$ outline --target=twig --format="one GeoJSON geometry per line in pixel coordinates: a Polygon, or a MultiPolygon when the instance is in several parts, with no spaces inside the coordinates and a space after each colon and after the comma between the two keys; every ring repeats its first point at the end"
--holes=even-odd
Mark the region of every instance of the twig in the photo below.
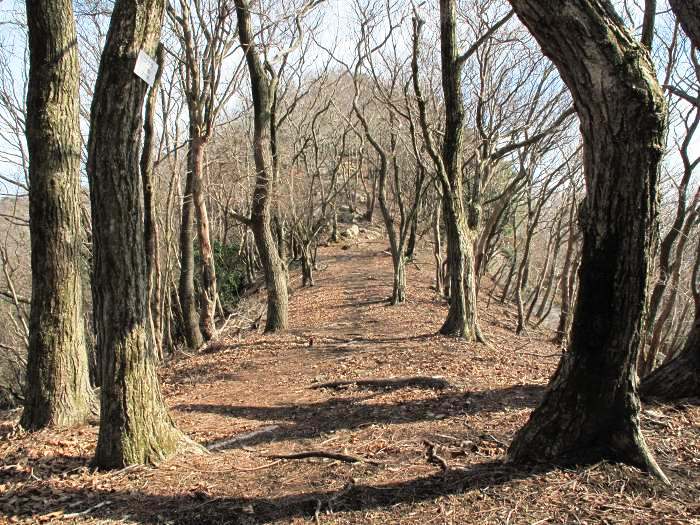
{"type": "Polygon", "coordinates": [[[376,465],[380,465],[380,463],[373,460],[351,455],[325,451],[316,451],[313,450],[296,453],[288,454],[278,454],[265,456],[271,459],[292,460],[314,458],[321,458],[332,459],[348,463],[367,463],[376,465]]]}

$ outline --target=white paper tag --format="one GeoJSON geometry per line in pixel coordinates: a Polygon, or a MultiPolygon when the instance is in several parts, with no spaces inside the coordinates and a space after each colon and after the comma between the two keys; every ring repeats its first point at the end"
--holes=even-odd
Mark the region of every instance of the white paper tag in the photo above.
{"type": "Polygon", "coordinates": [[[140,49],[134,69],[134,73],[146,82],[150,86],[152,87],[158,70],[158,64],[146,53],[140,49]]]}

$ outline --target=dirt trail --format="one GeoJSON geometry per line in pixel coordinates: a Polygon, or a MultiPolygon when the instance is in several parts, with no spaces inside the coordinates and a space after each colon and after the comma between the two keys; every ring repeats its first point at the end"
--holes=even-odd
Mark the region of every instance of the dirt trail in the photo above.
{"type": "Polygon", "coordinates": [[[310,519],[320,523],[545,523],[598,522],[603,514],[610,523],[672,523],[693,523],[700,514],[700,407],[659,407],[654,417],[644,419],[646,436],[675,487],[668,488],[626,466],[600,465],[578,470],[517,469],[504,463],[506,447],[539,399],[559,356],[543,331],[524,337],[514,336],[515,314],[511,307],[489,302],[484,290],[480,299],[481,322],[490,347],[436,335],[447,309],[432,289],[432,264],[428,255],[408,266],[408,303],[390,307],[391,264],[384,241],[364,241],[321,249],[316,287],[301,289],[297,272],[292,270],[291,327],[285,334],[265,335],[252,331],[226,335],[206,352],[168,364],[163,370],[164,392],[177,424],[194,439],[213,450],[209,455],[177,455],[155,469],[137,467],[118,472],[94,473],[86,468],[95,446],[95,427],[17,436],[11,430],[18,413],[7,415],[0,429],[5,436],[0,445],[0,514],[23,522],[137,523],[307,523],[310,519]],[[313,387],[322,381],[440,375],[448,385],[404,384],[333,389],[313,387]],[[280,460],[271,456],[312,450],[348,454],[368,461],[353,463],[324,459],[280,460]],[[426,455],[428,441],[449,467],[426,455]]]}

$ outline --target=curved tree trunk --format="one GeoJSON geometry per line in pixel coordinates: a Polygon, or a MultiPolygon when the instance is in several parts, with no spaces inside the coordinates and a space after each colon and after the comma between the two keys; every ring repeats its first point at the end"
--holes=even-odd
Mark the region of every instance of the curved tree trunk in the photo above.
{"type": "Polygon", "coordinates": [[[694,323],[683,350],[678,356],[656,369],[641,382],[640,393],[644,399],[656,398],[666,401],[672,401],[689,397],[700,396],[700,316],[696,316],[694,323]]]}
{"type": "Polygon", "coordinates": [[[626,31],[610,3],[599,0],[510,0],[518,15],[560,71],[573,96],[584,140],[584,170],[588,192],[580,214],[583,242],[579,290],[568,352],[562,359],[540,406],[535,409],[526,425],[517,432],[508,454],[513,461],[594,461],[605,458],[627,462],[666,479],[648,449],[640,430],[636,369],[646,303],[647,276],[652,262],[657,213],[658,166],[664,147],[667,108],[646,50],[626,31]]]}
{"type": "Polygon", "coordinates": [[[139,168],[139,154],[143,104],[147,84],[132,72],[139,50],[154,55],[162,24],[163,0],[116,0],[100,65],[92,104],[87,169],[90,183],[94,242],[94,268],[93,291],[98,354],[102,356],[101,369],[102,377],[100,427],[94,462],[98,467],[119,468],[131,464],[156,463],[175,451],[186,438],[175,426],[163,401],[156,371],[156,357],[148,332],[148,288],[144,239],[142,184],[139,168]]]}
{"type": "Polygon", "coordinates": [[[26,133],[29,157],[29,208],[31,243],[32,296],[29,326],[29,341],[26,390],[24,409],[20,423],[26,429],[34,430],[49,426],[65,426],[82,423],[88,418],[94,405],[89,379],[88,360],[84,334],[80,266],[81,229],[80,212],[80,162],[81,140],[79,122],[79,64],[72,4],[69,0],[27,0],[30,66],[27,99],[26,133]]]}
{"type": "Polygon", "coordinates": [[[267,289],[267,314],[265,332],[273,332],[286,329],[288,322],[288,294],[285,268],[278,252],[271,228],[271,201],[273,193],[273,161],[271,145],[271,119],[272,87],[266,74],[253,40],[249,5],[247,0],[235,0],[241,46],[245,53],[251,80],[251,85],[254,108],[254,158],[257,173],[251,208],[251,226],[264,272],[267,289]]]}

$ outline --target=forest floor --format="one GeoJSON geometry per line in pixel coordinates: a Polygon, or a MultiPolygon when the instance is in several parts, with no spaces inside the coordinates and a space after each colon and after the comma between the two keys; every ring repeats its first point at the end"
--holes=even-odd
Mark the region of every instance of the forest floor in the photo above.
{"type": "MultiPolygon", "coordinates": [[[[558,361],[560,350],[548,341],[552,334],[543,330],[516,337],[514,308],[488,300],[488,290],[482,291],[480,317],[490,347],[435,335],[447,310],[432,288],[433,264],[427,254],[408,267],[408,303],[390,307],[391,263],[384,240],[364,238],[321,249],[315,287],[302,289],[293,269],[289,332],[267,336],[254,329],[226,335],[199,355],[183,356],[162,368],[164,391],[175,421],[188,435],[211,450],[209,454],[175,456],[155,468],[133,467],[111,472],[92,472],[88,466],[96,441],[96,426],[28,435],[15,429],[19,411],[2,414],[0,421],[0,522],[63,523],[405,523],[435,524],[520,523],[700,523],[700,407],[698,403],[646,406],[642,418],[645,437],[672,483],[670,488],[631,467],[602,463],[574,468],[514,467],[504,462],[507,445],[541,398],[545,386],[558,361]],[[432,378],[332,388],[314,388],[327,381],[412,376],[432,378]],[[338,453],[362,460],[354,462],[324,458],[282,459],[273,456],[309,451],[338,453]]],[[[251,310],[260,306],[263,296],[249,298],[251,310]]]]}

